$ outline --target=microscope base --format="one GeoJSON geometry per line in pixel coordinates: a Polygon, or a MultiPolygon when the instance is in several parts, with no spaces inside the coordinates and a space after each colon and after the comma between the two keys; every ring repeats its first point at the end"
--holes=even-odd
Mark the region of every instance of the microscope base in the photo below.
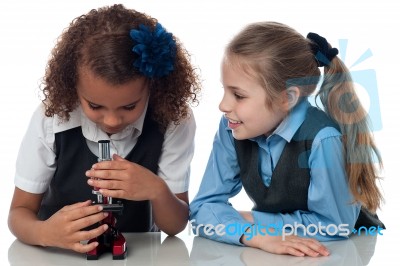
{"type": "Polygon", "coordinates": [[[90,240],[89,243],[96,241],[98,241],[99,245],[94,249],[86,254],[87,260],[96,260],[100,257],[99,256],[108,251],[112,252],[113,258],[113,260],[122,260],[126,258],[127,254],[126,245],[126,241],[123,235],[121,234],[116,235],[118,236],[113,237],[113,238],[110,242],[106,241],[103,240],[108,237],[103,235],[97,238],[93,239],[90,240]]]}

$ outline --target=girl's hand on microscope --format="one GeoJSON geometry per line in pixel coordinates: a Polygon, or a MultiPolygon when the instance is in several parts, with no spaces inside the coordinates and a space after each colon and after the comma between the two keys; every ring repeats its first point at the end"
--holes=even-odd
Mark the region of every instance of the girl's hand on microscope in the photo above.
{"type": "Polygon", "coordinates": [[[61,209],[44,222],[43,231],[41,234],[43,240],[42,243],[43,246],[52,246],[66,249],[70,249],[80,253],[85,253],[94,249],[98,244],[96,241],[89,244],[80,243],[96,237],[104,233],[109,226],[105,224],[88,231],[81,231],[85,228],[103,220],[109,214],[106,212],[102,212],[102,206],[96,205],[91,205],[91,200],[66,206],[61,209]]]}
{"type": "Polygon", "coordinates": [[[146,168],[131,162],[115,154],[114,153],[112,161],[104,161],[94,164],[91,169],[86,172],[86,176],[89,177],[88,184],[94,187],[97,187],[102,195],[108,197],[119,198],[131,200],[152,200],[159,196],[168,188],[165,181],[146,168]]]}

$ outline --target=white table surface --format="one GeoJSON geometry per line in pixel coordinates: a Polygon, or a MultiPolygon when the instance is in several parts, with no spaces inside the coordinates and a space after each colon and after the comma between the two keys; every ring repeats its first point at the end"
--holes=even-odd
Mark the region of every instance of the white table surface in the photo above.
{"type": "Polygon", "coordinates": [[[163,233],[124,233],[127,243],[127,258],[123,260],[112,260],[112,255],[108,252],[102,255],[98,260],[90,261],[86,260],[85,254],[81,254],[70,251],[53,248],[45,248],[26,245],[17,240],[8,233],[2,234],[1,245],[0,259],[1,265],[14,265],[38,265],[42,266],[53,265],[71,265],[75,266],[86,265],[187,265],[296,265],[330,265],[334,266],[341,265],[357,266],[362,265],[400,265],[396,261],[400,252],[397,245],[393,245],[395,240],[390,238],[388,230],[383,231],[384,235],[376,237],[368,236],[353,236],[348,240],[327,242],[325,243],[331,252],[330,256],[317,258],[276,255],[252,248],[229,245],[213,241],[193,235],[186,230],[175,237],[168,237],[163,233]]]}

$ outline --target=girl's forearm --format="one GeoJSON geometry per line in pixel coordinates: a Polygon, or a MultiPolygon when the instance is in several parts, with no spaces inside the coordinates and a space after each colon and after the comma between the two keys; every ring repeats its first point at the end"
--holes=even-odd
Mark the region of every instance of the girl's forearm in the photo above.
{"type": "Polygon", "coordinates": [[[159,229],[163,231],[169,235],[174,235],[182,231],[186,227],[189,215],[188,198],[187,192],[175,195],[171,191],[162,179],[159,184],[157,196],[151,200],[154,218],[155,222],[159,229]]]}
{"type": "Polygon", "coordinates": [[[38,245],[45,246],[45,242],[43,238],[44,234],[41,233],[43,229],[43,221],[38,220],[37,216],[30,210],[26,208],[22,207],[17,207],[10,211],[8,219],[8,225],[10,230],[14,235],[18,239],[22,242],[32,245],[38,245]]]}

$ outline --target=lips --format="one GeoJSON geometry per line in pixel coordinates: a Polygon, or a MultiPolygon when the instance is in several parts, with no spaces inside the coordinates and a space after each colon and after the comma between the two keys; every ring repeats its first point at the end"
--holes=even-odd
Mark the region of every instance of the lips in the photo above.
{"type": "Polygon", "coordinates": [[[241,122],[236,120],[230,119],[228,117],[228,127],[232,129],[236,129],[238,127],[243,123],[241,122]]]}

